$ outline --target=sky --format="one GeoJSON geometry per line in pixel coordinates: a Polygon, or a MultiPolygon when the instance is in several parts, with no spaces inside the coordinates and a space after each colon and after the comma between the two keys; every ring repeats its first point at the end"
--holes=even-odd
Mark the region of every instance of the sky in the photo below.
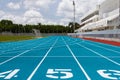
{"type": "MultiPolygon", "coordinates": [[[[4,0],[0,0],[0,20],[5,19],[11,20],[14,22],[12,23],[21,24],[36,24],[40,23],[45,24],[52,24],[67,25],[68,23],[73,21],[73,0],[4,0]]],[[[75,1],[76,15],[76,22],[80,23],[80,18],[90,11],[92,9],[96,7],[96,5],[97,5],[103,2],[105,0],[74,0],[75,1]]]]}

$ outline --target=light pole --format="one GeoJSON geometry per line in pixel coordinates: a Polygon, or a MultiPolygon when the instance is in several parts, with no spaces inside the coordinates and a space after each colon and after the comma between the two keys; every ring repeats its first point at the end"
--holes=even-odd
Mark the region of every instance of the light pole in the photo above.
{"type": "Polygon", "coordinates": [[[120,38],[119,34],[120,36],[119,32],[120,28],[120,0],[119,1],[119,7],[118,8],[119,10],[118,15],[119,13],[118,20],[118,28],[117,28],[118,30],[117,35],[118,33],[118,38],[120,38]]]}
{"type": "Polygon", "coordinates": [[[118,21],[119,24],[118,28],[120,29],[120,0],[119,1],[119,18],[118,16],[119,22],[118,21]]]}
{"type": "Polygon", "coordinates": [[[73,0],[73,17],[74,15],[73,20],[73,30],[75,33],[75,1],[73,0]]]}

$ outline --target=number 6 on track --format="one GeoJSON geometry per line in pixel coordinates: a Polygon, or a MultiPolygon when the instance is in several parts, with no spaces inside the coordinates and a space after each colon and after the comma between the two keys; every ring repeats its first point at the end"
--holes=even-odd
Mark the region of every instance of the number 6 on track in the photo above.
{"type": "Polygon", "coordinates": [[[120,71],[116,70],[98,70],[97,72],[104,78],[110,79],[113,80],[119,80],[120,78],[120,71]]]}
{"type": "Polygon", "coordinates": [[[46,77],[56,79],[60,79],[58,78],[62,79],[66,79],[74,77],[72,76],[74,75],[70,72],[73,70],[69,69],[48,69],[46,76],[46,77]]]}

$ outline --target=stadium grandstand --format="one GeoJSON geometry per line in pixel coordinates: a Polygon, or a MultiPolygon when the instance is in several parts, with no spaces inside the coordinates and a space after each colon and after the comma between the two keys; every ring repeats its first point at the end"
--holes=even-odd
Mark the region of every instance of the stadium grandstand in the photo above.
{"type": "Polygon", "coordinates": [[[96,8],[90,11],[81,18],[81,23],[79,24],[83,26],[82,27],[76,30],[75,29],[75,33],[76,33],[78,37],[96,38],[103,39],[107,39],[111,40],[120,41],[120,0],[106,0],[100,4],[96,6],[96,8]]]}

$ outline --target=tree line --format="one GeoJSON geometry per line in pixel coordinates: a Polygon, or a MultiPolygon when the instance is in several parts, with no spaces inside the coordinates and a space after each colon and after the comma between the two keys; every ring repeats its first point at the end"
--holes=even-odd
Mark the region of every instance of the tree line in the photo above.
{"type": "MultiPolygon", "coordinates": [[[[36,25],[31,25],[27,24],[25,25],[19,24],[15,24],[10,20],[1,20],[0,23],[0,33],[5,32],[20,33],[32,33],[33,29],[41,30],[39,31],[42,33],[73,33],[74,32],[73,28],[74,29],[73,23],[71,22],[67,25],[69,26],[57,25],[47,25],[39,23],[36,25]]],[[[77,23],[74,25],[76,26],[75,29],[79,27],[79,24],[77,23]]]]}

